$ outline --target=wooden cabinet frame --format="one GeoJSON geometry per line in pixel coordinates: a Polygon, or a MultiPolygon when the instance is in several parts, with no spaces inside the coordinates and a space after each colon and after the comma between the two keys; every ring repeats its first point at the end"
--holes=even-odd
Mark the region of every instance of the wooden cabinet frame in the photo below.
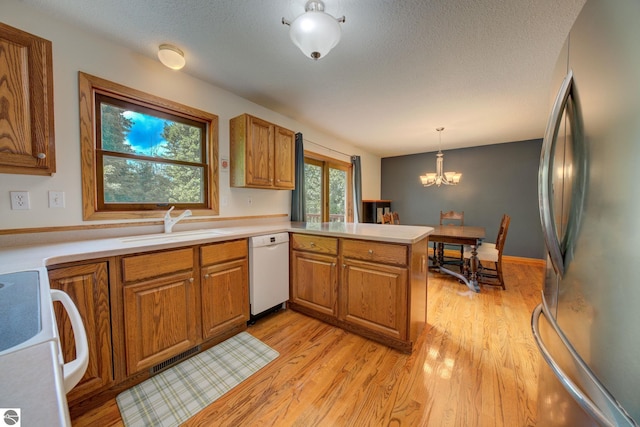
{"type": "Polygon", "coordinates": [[[56,170],[55,153],[52,42],[4,24],[0,22],[0,50],[3,54],[0,63],[0,79],[3,88],[1,95],[3,106],[4,120],[8,121],[9,126],[3,126],[0,132],[0,173],[43,175],[52,175],[56,170]]]}

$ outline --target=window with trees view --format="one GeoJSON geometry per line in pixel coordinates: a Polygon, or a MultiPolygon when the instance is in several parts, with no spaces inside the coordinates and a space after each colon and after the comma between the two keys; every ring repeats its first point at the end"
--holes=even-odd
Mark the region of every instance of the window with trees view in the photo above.
{"type": "Polygon", "coordinates": [[[82,142],[83,146],[83,190],[85,219],[109,218],[109,213],[138,211],[135,217],[156,216],[143,214],[148,211],[165,210],[170,206],[185,209],[206,209],[218,213],[217,178],[214,174],[217,155],[217,116],[130,89],[80,72],[82,142]],[[86,203],[92,199],[91,207],[86,203]]]}
{"type": "Polygon", "coordinates": [[[351,172],[351,164],[305,152],[305,222],[353,222],[351,172]]]}

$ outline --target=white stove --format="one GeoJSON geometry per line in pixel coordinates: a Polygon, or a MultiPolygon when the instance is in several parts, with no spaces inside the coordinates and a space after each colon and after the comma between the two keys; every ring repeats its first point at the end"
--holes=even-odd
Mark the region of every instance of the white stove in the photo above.
{"type": "Polygon", "coordinates": [[[15,427],[37,425],[60,426],[70,426],[66,394],[79,382],[87,368],[88,360],[88,348],[86,335],[79,312],[67,294],[58,290],[50,290],[46,268],[5,274],[0,275],[0,416],[4,420],[10,420],[15,427]],[[66,364],[63,359],[52,301],[60,301],[69,315],[74,332],[77,359],[66,364]]]}

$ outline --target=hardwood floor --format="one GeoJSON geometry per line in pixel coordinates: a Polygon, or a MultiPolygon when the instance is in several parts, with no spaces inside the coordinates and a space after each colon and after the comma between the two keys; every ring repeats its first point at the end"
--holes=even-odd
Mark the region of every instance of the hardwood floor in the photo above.
{"type": "MultiPolygon", "coordinates": [[[[472,293],[452,277],[430,272],[428,294],[428,325],[412,354],[404,354],[287,309],[262,320],[247,331],[277,350],[281,355],[276,360],[186,422],[185,426],[527,426],[535,425],[538,368],[540,361],[530,330],[530,314],[539,299],[543,276],[542,267],[510,262],[504,265],[507,291],[484,285],[480,294],[472,293]]],[[[113,399],[105,405],[72,421],[74,426],[123,426],[117,406],[113,399]]]]}

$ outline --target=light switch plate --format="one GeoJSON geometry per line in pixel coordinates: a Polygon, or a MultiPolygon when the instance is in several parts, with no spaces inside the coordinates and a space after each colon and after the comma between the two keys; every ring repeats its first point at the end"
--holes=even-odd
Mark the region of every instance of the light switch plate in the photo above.
{"type": "Polygon", "coordinates": [[[49,208],[64,208],[65,206],[65,193],[61,191],[50,191],[48,192],[49,200],[49,208]]]}
{"type": "Polygon", "coordinates": [[[11,203],[11,210],[29,210],[30,208],[29,191],[10,191],[11,203]]]}

